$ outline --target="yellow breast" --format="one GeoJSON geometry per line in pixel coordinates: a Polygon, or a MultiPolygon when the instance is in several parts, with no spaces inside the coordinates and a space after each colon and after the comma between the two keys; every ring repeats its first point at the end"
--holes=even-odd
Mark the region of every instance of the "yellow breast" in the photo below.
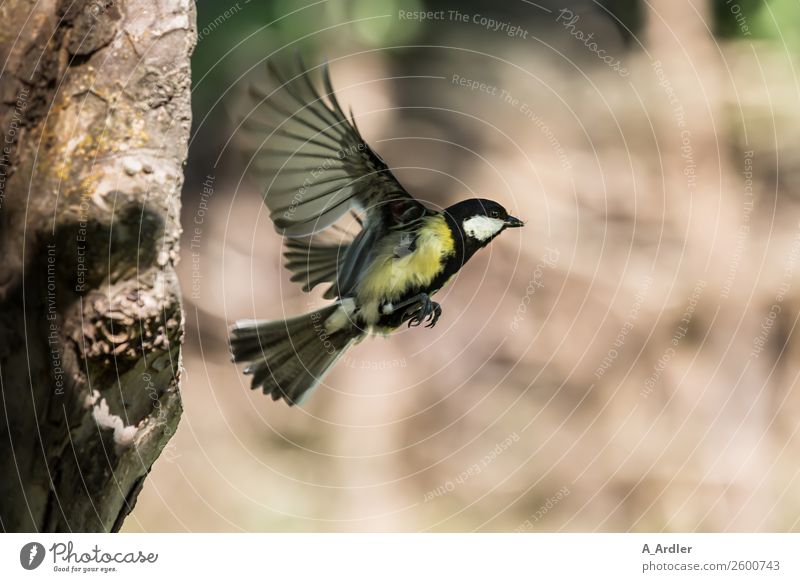
{"type": "Polygon", "coordinates": [[[430,284],[441,271],[443,259],[455,253],[455,244],[450,230],[443,216],[438,215],[426,218],[424,225],[418,230],[413,252],[407,252],[411,241],[404,245],[401,234],[393,235],[382,242],[376,259],[359,286],[358,297],[362,306],[379,301],[392,301],[400,298],[412,288],[423,288],[430,284]]]}

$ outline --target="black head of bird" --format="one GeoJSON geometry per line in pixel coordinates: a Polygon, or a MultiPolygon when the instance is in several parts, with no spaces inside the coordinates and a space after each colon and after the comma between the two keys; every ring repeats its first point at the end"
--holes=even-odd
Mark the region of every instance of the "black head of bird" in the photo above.
{"type": "Polygon", "coordinates": [[[348,119],[334,93],[326,65],[322,67],[324,95],[315,87],[310,73],[298,59],[297,70],[286,76],[270,63],[270,69],[280,88],[273,91],[249,90],[256,103],[241,125],[244,134],[252,139],[253,173],[267,185],[264,198],[277,231],[286,238],[286,265],[305,292],[324,282],[329,285],[323,296],[334,302],[313,312],[285,320],[267,321],[240,320],[232,327],[230,343],[234,361],[248,363],[244,373],[252,374],[252,388],[260,387],[275,400],[282,398],[292,405],[306,397],[347,348],[370,334],[388,334],[403,325],[434,327],[442,314],[441,306],[430,299],[477,252],[505,230],[524,225],[497,202],[478,198],[461,201],[440,212],[421,203],[402,187],[383,160],[364,141],[351,114],[348,119]],[[325,232],[352,210],[361,229],[347,241],[320,241],[316,233],[325,232]]]}
{"type": "Polygon", "coordinates": [[[476,198],[461,201],[445,209],[444,214],[456,232],[460,233],[465,244],[479,248],[486,246],[497,236],[506,229],[525,226],[523,221],[510,215],[503,206],[492,200],[476,198]]]}

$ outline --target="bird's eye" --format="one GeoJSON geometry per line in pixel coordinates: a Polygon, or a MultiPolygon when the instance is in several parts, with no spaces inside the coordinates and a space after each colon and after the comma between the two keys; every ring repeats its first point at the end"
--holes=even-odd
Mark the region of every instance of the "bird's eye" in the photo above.
{"type": "Polygon", "coordinates": [[[493,211],[490,211],[490,217],[493,218],[499,218],[499,211],[495,210],[491,210],[493,211]]]}

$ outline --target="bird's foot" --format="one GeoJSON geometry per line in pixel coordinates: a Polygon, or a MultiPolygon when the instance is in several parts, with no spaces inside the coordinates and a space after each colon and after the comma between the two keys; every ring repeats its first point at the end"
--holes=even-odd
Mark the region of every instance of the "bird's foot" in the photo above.
{"type": "Polygon", "coordinates": [[[427,320],[429,322],[425,327],[433,327],[436,323],[441,315],[441,308],[439,304],[432,301],[427,294],[420,294],[417,304],[414,309],[407,312],[407,316],[409,316],[408,327],[414,327],[418,326],[427,320]]]}
{"type": "Polygon", "coordinates": [[[436,324],[440,317],[442,312],[440,304],[433,302],[433,312],[429,318],[429,323],[424,327],[433,328],[436,324]]]}

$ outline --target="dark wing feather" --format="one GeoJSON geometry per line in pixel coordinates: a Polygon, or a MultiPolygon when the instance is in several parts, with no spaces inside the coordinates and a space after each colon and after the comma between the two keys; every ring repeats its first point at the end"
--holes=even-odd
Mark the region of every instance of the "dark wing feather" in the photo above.
{"type": "Polygon", "coordinates": [[[287,259],[285,265],[293,274],[290,281],[303,283],[302,291],[308,292],[318,284],[335,280],[340,259],[347,251],[348,245],[343,245],[332,243],[321,243],[310,240],[288,238],[286,244],[286,251],[283,256],[287,259]]]}
{"type": "Polygon", "coordinates": [[[264,197],[277,231],[287,237],[286,265],[293,273],[292,281],[302,281],[304,292],[323,282],[335,283],[325,293],[326,297],[346,296],[355,287],[360,271],[358,267],[368,261],[377,241],[389,228],[399,228],[424,216],[429,211],[402,188],[386,164],[364,141],[351,114],[347,117],[334,93],[327,65],[321,66],[325,98],[314,86],[310,73],[298,58],[297,72],[285,76],[271,61],[268,66],[279,87],[270,92],[251,87],[250,96],[257,101],[240,126],[254,156],[253,169],[257,176],[268,183],[264,197]],[[361,210],[365,218],[362,231],[346,244],[315,243],[308,237],[331,226],[352,209],[361,210]]]}
{"type": "Polygon", "coordinates": [[[383,161],[364,141],[353,120],[348,118],[334,94],[327,65],[322,66],[323,85],[327,94],[323,97],[314,86],[310,73],[298,60],[297,73],[285,75],[271,61],[268,66],[279,87],[270,92],[251,87],[250,94],[257,102],[240,126],[254,154],[254,171],[268,184],[264,197],[277,231],[287,237],[304,237],[327,228],[353,208],[365,212],[368,222],[378,216],[385,218],[386,206],[391,203],[402,206],[402,213],[395,209],[388,216],[424,211],[423,207],[404,190],[383,161]]]}

